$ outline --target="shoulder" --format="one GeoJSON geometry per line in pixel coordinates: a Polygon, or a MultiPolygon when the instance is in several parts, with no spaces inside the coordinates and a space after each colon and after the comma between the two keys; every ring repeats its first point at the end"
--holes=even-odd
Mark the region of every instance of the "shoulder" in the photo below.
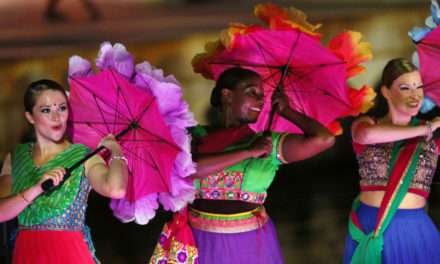
{"type": "Polygon", "coordinates": [[[352,125],[352,129],[356,127],[360,124],[368,124],[372,125],[376,124],[377,120],[372,117],[365,115],[362,116],[358,118],[354,121],[353,121],[352,125]]]}

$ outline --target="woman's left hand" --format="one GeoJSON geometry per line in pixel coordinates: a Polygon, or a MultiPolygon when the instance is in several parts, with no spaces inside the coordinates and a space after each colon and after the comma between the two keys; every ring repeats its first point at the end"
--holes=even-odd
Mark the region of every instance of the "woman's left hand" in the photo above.
{"type": "Polygon", "coordinates": [[[276,111],[281,115],[283,115],[284,111],[288,109],[289,109],[289,99],[285,93],[281,91],[275,91],[272,97],[272,106],[275,107],[276,107],[276,111]]]}
{"type": "Polygon", "coordinates": [[[103,137],[103,138],[98,146],[103,146],[109,150],[112,154],[113,155],[121,155],[122,153],[121,147],[113,134],[108,134],[107,136],[103,137]]]}

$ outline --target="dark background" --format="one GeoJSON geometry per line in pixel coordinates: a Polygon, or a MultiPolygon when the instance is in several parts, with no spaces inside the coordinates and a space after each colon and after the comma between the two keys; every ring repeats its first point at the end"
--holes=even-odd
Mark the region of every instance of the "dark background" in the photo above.
{"type": "MultiPolygon", "coordinates": [[[[123,42],[135,56],[136,60],[147,59],[153,64],[176,76],[184,88],[184,95],[196,117],[202,124],[208,122],[205,115],[209,94],[214,84],[191,72],[190,60],[195,54],[203,51],[203,43],[218,38],[218,34],[229,22],[236,21],[246,23],[255,22],[252,12],[254,5],[265,1],[237,0],[93,0],[102,16],[93,22],[79,0],[61,0],[59,7],[65,17],[64,21],[54,23],[46,20],[44,16],[46,0],[0,0],[0,161],[19,142],[27,128],[23,117],[22,100],[24,88],[31,81],[41,78],[50,78],[66,84],[67,58],[75,53],[93,61],[101,41],[123,42]]],[[[356,160],[352,150],[349,130],[352,118],[343,119],[344,134],[338,137],[333,148],[311,159],[282,167],[269,190],[266,207],[276,226],[286,263],[340,263],[347,229],[347,221],[352,201],[358,192],[358,177],[356,160]]],[[[352,29],[362,32],[365,39],[372,44],[374,59],[366,64],[367,72],[351,82],[353,86],[359,87],[364,84],[376,84],[386,61],[394,57],[410,57],[415,47],[406,35],[413,25],[422,26],[424,19],[429,13],[430,0],[304,0],[288,1],[272,1],[285,6],[293,5],[305,11],[312,23],[322,23],[323,42],[343,30],[352,29]]],[[[152,252],[164,222],[170,218],[170,213],[159,210],[156,217],[145,227],[133,223],[121,224],[112,214],[108,206],[109,201],[92,192],[90,196],[87,219],[99,259],[105,264],[129,264],[146,263],[152,252]]],[[[438,171],[435,176],[429,203],[429,212],[435,222],[440,223],[440,181],[438,171]]],[[[12,224],[0,224],[0,264],[7,263],[6,231],[12,230],[12,224]]]]}

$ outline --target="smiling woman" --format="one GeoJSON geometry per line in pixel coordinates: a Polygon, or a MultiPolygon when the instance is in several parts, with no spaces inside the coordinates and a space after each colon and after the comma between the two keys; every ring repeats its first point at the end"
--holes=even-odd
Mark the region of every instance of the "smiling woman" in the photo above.
{"type": "Polygon", "coordinates": [[[13,263],[58,263],[62,259],[62,263],[95,263],[94,250],[84,221],[88,194],[92,188],[104,196],[115,198],[124,197],[127,179],[127,167],[121,155],[121,148],[112,135],[106,136],[100,144],[110,151],[113,159],[107,166],[99,156],[94,156],[78,168],[72,171],[70,176],[67,180],[63,180],[65,169],[83,158],[90,150],[84,145],[70,143],[66,136],[66,130],[69,111],[66,94],[62,86],[52,80],[40,80],[30,84],[24,96],[25,114],[27,120],[33,125],[36,141],[18,145],[13,153],[9,154],[5,159],[0,177],[0,223],[18,216],[19,229],[15,245],[13,257],[13,263]],[[41,184],[47,180],[52,180],[54,185],[59,187],[51,193],[43,195],[41,184]]]}
{"type": "MultiPolygon", "coordinates": [[[[198,252],[198,258],[192,255],[191,260],[184,263],[225,263],[279,264],[284,263],[274,226],[263,205],[267,196],[267,191],[273,180],[280,165],[309,158],[331,147],[334,142],[334,136],[318,122],[290,108],[287,97],[283,93],[274,94],[273,104],[279,114],[302,129],[304,134],[279,133],[270,131],[266,133],[256,133],[248,127],[256,122],[263,106],[263,91],[261,78],[257,73],[243,68],[234,67],[226,70],[220,75],[212,92],[211,103],[220,113],[222,122],[216,127],[198,127],[194,132],[193,138],[195,142],[193,152],[197,165],[197,171],[193,176],[196,189],[196,200],[189,207],[186,220],[176,220],[189,224],[188,230],[192,230],[198,252]]],[[[165,257],[163,247],[159,243],[149,263],[159,263],[165,257]]]]}
{"type": "Polygon", "coordinates": [[[440,242],[440,234],[424,209],[435,171],[439,152],[438,139],[432,139],[433,132],[440,127],[440,118],[436,117],[431,121],[423,121],[415,118],[419,111],[423,100],[423,87],[420,75],[415,66],[405,59],[394,59],[387,64],[383,72],[381,92],[388,106],[387,114],[379,118],[361,117],[352,124],[353,145],[359,162],[360,186],[361,194],[354,202],[349,224],[349,235],[346,240],[344,263],[422,263],[440,263],[440,254],[437,249],[440,242]]]}

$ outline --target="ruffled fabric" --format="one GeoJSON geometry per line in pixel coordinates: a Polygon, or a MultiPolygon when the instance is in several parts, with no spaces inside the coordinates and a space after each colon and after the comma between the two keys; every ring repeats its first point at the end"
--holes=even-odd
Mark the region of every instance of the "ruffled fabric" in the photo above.
{"type": "MultiPolygon", "coordinates": [[[[210,64],[221,54],[233,49],[238,37],[250,34],[259,31],[266,31],[271,30],[275,31],[298,30],[319,41],[322,36],[316,31],[320,28],[321,24],[313,24],[307,21],[306,15],[301,11],[292,7],[290,8],[282,8],[274,4],[260,4],[255,7],[254,13],[265,25],[246,25],[238,23],[230,24],[228,28],[222,31],[218,40],[206,44],[204,52],[196,55],[192,60],[192,64],[194,72],[202,74],[205,78],[214,80],[219,76],[215,76],[210,64]]],[[[328,47],[329,51],[346,63],[346,75],[348,79],[364,72],[365,68],[360,64],[372,59],[371,45],[362,40],[362,34],[354,31],[346,31],[336,36],[329,42],[328,47]]],[[[340,117],[364,113],[372,107],[375,94],[371,87],[364,86],[360,88],[355,88],[347,85],[346,89],[350,104],[349,110],[340,117]]],[[[336,120],[328,123],[328,128],[338,134],[342,132],[341,127],[336,120]]]]}
{"type": "Polygon", "coordinates": [[[362,41],[362,34],[359,32],[351,31],[347,31],[341,33],[329,41],[328,47],[335,55],[341,59],[346,62],[347,74],[348,78],[355,76],[364,72],[365,68],[359,64],[371,60],[372,58],[371,46],[370,43],[362,41]]]}
{"type": "MultiPolygon", "coordinates": [[[[414,27],[408,34],[414,43],[417,44],[421,42],[427,35],[437,28],[440,23],[440,7],[437,0],[431,0],[431,16],[428,16],[425,20],[425,27],[414,27]]],[[[428,95],[434,92],[432,89],[427,91],[424,98],[420,111],[422,113],[426,113],[430,111],[436,107],[436,102],[428,95]]],[[[420,69],[420,62],[419,55],[416,50],[412,55],[412,61],[415,66],[420,69]]],[[[421,72],[422,76],[423,79],[423,72],[421,72]]]]}
{"type": "Polygon", "coordinates": [[[423,38],[440,24],[440,8],[438,3],[437,0],[431,0],[431,16],[427,17],[425,21],[425,27],[414,27],[410,32],[409,30],[408,34],[415,43],[416,43],[420,42],[423,38]]]}
{"type": "Polygon", "coordinates": [[[255,16],[261,20],[266,23],[269,28],[278,30],[283,29],[298,29],[303,32],[319,40],[321,36],[317,31],[323,24],[311,24],[309,21],[308,23],[306,14],[302,11],[293,7],[286,8],[282,8],[272,3],[266,4],[260,4],[255,7],[254,12],[255,16]]]}
{"type": "MultiPolygon", "coordinates": [[[[346,62],[347,79],[358,75],[364,72],[366,68],[359,64],[361,64],[372,59],[371,44],[361,40],[363,35],[359,32],[351,31],[347,31],[339,34],[330,40],[328,47],[334,54],[346,62]]],[[[374,98],[376,97],[376,93],[372,87],[365,85],[360,88],[353,88],[347,84],[347,90],[349,98],[351,110],[345,114],[355,116],[361,113],[366,113],[374,104],[374,98]]]]}
{"type": "MultiPolygon", "coordinates": [[[[128,199],[112,199],[110,205],[115,216],[124,222],[134,221],[139,224],[147,224],[155,215],[160,203],[166,210],[177,211],[181,209],[189,202],[193,202],[195,192],[191,181],[187,177],[195,172],[195,164],[192,160],[190,149],[191,138],[186,129],[197,124],[193,115],[189,110],[189,106],[183,99],[182,87],[173,75],[165,76],[162,70],[154,68],[151,64],[145,61],[135,65],[133,56],[127,51],[124,45],[117,43],[113,45],[109,42],[103,42],[96,60],[96,65],[99,70],[114,69],[123,75],[141,89],[147,90],[156,97],[162,115],[169,128],[174,141],[181,149],[174,163],[172,173],[170,177],[171,187],[169,192],[149,194],[133,202],[128,199]]],[[[78,56],[72,56],[69,60],[69,76],[83,76],[92,74],[90,63],[86,60],[78,56]]]]}

